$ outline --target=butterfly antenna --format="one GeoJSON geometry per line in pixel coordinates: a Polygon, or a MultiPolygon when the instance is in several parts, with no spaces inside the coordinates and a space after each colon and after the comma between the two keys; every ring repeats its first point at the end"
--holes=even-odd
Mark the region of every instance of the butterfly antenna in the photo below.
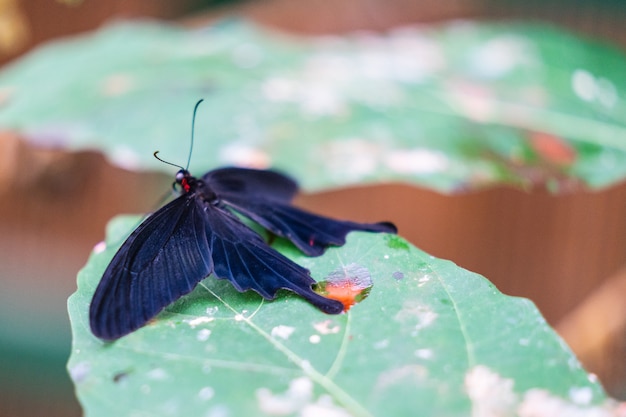
{"type": "Polygon", "coordinates": [[[161,151],[155,151],[153,154],[154,157],[161,162],[178,168],[184,170],[186,169],[181,166],[173,163],[172,163],[163,159],[158,156],[158,153],[161,151]]]}
{"type": "Polygon", "coordinates": [[[187,164],[185,170],[187,170],[189,166],[192,153],[193,149],[194,141],[195,121],[198,107],[204,100],[205,99],[200,99],[195,105],[193,112],[191,131],[191,140],[190,147],[187,164]]]}
{"type": "Polygon", "coordinates": [[[177,164],[172,163],[163,159],[158,156],[159,151],[155,151],[153,154],[154,157],[161,162],[178,168],[182,170],[187,171],[189,166],[192,153],[193,149],[194,140],[195,122],[197,111],[200,104],[205,99],[200,99],[195,105],[193,112],[192,122],[191,135],[191,140],[189,153],[187,163],[185,168],[177,164]]]}

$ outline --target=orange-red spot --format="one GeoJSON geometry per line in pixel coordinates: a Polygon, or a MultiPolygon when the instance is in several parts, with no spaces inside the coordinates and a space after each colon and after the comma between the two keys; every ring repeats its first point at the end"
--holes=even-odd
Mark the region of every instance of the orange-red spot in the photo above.
{"type": "Polygon", "coordinates": [[[325,289],[326,293],[326,297],[339,301],[344,305],[344,312],[349,310],[357,302],[357,298],[362,294],[365,289],[358,286],[353,283],[348,281],[343,283],[327,283],[325,289]]]}
{"type": "Polygon", "coordinates": [[[331,273],[327,278],[327,280],[319,283],[318,288],[325,297],[342,302],[344,308],[344,312],[349,310],[352,306],[366,298],[368,296],[372,286],[371,278],[367,268],[354,264],[350,264],[331,273]]]}
{"type": "Polygon", "coordinates": [[[530,143],[535,152],[543,159],[549,162],[559,165],[570,165],[576,160],[576,151],[565,141],[561,138],[544,132],[533,132],[530,136],[530,143]]]}

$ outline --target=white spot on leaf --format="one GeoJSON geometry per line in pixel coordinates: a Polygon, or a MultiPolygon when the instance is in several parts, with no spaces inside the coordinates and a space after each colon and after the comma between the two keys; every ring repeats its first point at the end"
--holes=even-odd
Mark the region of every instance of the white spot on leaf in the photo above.
{"type": "Polygon", "coordinates": [[[551,417],[556,416],[579,417],[612,417],[615,415],[611,409],[610,405],[604,406],[595,406],[589,407],[573,404],[564,399],[558,397],[543,389],[531,389],[525,393],[523,400],[519,406],[517,412],[518,417],[551,417]]]}
{"type": "Polygon", "coordinates": [[[429,326],[434,323],[438,316],[429,306],[413,301],[406,301],[403,305],[402,309],[395,315],[394,319],[397,321],[409,324],[413,323],[415,331],[418,331],[429,326]]]}
{"type": "Polygon", "coordinates": [[[106,243],[107,242],[101,241],[94,246],[93,251],[96,255],[105,251],[107,246],[106,243]]]}
{"type": "Polygon", "coordinates": [[[477,72],[484,77],[491,78],[498,78],[506,75],[517,67],[524,64],[529,64],[535,61],[535,54],[531,45],[526,39],[518,36],[507,35],[495,38],[484,43],[472,56],[472,65],[477,72]]]}
{"type": "Polygon", "coordinates": [[[319,335],[315,334],[309,337],[309,342],[313,344],[316,344],[320,342],[321,341],[321,337],[319,335]]]}
{"type": "Polygon", "coordinates": [[[272,415],[280,416],[292,414],[303,408],[312,398],[313,394],[313,384],[311,380],[305,377],[301,377],[291,381],[286,392],[282,394],[273,394],[268,388],[259,388],[256,392],[257,401],[262,412],[272,415]]]}
{"type": "Polygon", "coordinates": [[[313,85],[308,88],[302,89],[300,99],[301,108],[304,113],[319,116],[334,115],[338,115],[345,112],[345,104],[342,98],[334,89],[322,84],[316,84],[318,85],[313,85]]]}
{"type": "Polygon", "coordinates": [[[311,380],[305,377],[301,377],[291,381],[286,392],[279,394],[273,394],[268,388],[261,388],[256,391],[256,395],[259,406],[262,412],[274,416],[283,416],[296,414],[301,417],[350,417],[351,415],[344,409],[334,404],[331,396],[327,395],[321,395],[317,401],[313,401],[313,384],[311,380]]]}
{"type": "Polygon", "coordinates": [[[576,95],[581,99],[585,101],[591,101],[594,99],[595,91],[595,79],[591,73],[582,69],[578,69],[573,72],[571,81],[573,90],[576,95]]]}
{"type": "Polygon", "coordinates": [[[392,369],[381,373],[378,378],[376,384],[376,390],[384,390],[394,386],[416,386],[428,377],[428,370],[423,366],[415,364],[411,364],[392,369]]]}
{"type": "Polygon", "coordinates": [[[583,101],[592,102],[596,101],[608,109],[613,108],[617,103],[619,97],[615,85],[610,81],[605,78],[600,77],[596,77],[588,71],[583,69],[577,69],[572,74],[571,82],[574,93],[583,101]]]}
{"type": "Polygon", "coordinates": [[[401,27],[396,29],[391,29],[391,44],[395,63],[394,74],[396,79],[408,82],[420,82],[444,69],[446,65],[446,60],[444,52],[440,44],[435,40],[421,33],[418,28],[410,27],[401,27]]]}
{"type": "Polygon", "coordinates": [[[329,319],[324,321],[316,323],[312,326],[321,334],[335,334],[339,332],[340,330],[340,326],[335,324],[334,325],[332,320],[329,319]]]}
{"type": "Polygon", "coordinates": [[[207,341],[211,334],[211,331],[212,330],[204,328],[206,329],[202,329],[198,332],[196,337],[198,341],[207,341]]]}
{"type": "Polygon", "coordinates": [[[312,369],[312,367],[311,363],[307,360],[303,360],[301,363],[301,368],[306,372],[307,372],[312,369]]]}
{"type": "Polygon", "coordinates": [[[425,275],[419,279],[418,282],[418,287],[422,287],[423,286],[430,281],[430,276],[426,275],[425,275]]]}
{"type": "Polygon", "coordinates": [[[206,414],[205,413],[205,417],[228,417],[230,416],[230,412],[227,406],[222,404],[218,404],[210,408],[206,414]]]}
{"type": "Polygon", "coordinates": [[[383,150],[383,148],[370,140],[359,138],[339,138],[322,146],[321,150],[321,157],[324,160],[328,170],[334,177],[350,181],[354,181],[372,174],[378,167],[383,150]]]}
{"type": "Polygon", "coordinates": [[[449,167],[450,163],[446,155],[440,152],[427,149],[410,149],[408,150],[395,150],[388,153],[385,157],[385,163],[389,169],[399,173],[410,174],[431,174],[446,171],[449,167]]]}
{"type": "Polygon", "coordinates": [[[317,116],[336,115],[345,112],[346,105],[340,93],[330,84],[323,81],[315,80],[290,79],[284,78],[271,78],[263,84],[262,89],[266,98],[271,101],[292,103],[298,105],[303,113],[317,116]]]}
{"type": "Polygon", "coordinates": [[[157,380],[164,380],[168,378],[169,377],[167,373],[164,369],[160,368],[154,368],[147,373],[147,375],[150,379],[157,380]]]}
{"type": "Polygon", "coordinates": [[[300,413],[300,417],[350,417],[353,416],[344,409],[337,406],[332,402],[332,398],[328,395],[322,395],[316,403],[308,404],[304,406],[300,413]]]}
{"type": "Polygon", "coordinates": [[[193,319],[187,319],[183,321],[188,324],[189,324],[191,328],[194,328],[199,325],[204,324],[211,322],[216,319],[212,317],[201,316],[193,319]]]}
{"type": "Polygon", "coordinates": [[[593,390],[589,387],[577,387],[570,389],[569,396],[573,402],[556,396],[546,390],[537,388],[528,390],[521,396],[514,393],[514,383],[512,379],[505,378],[483,365],[474,366],[465,376],[465,388],[472,403],[472,417],[552,417],[556,416],[579,417],[613,417],[615,403],[608,401],[603,405],[589,406],[593,400],[593,390]]]}
{"type": "Polygon", "coordinates": [[[483,365],[479,365],[470,369],[465,378],[465,389],[472,403],[472,417],[484,417],[513,416],[513,411],[518,401],[517,395],[513,392],[514,380],[504,378],[483,365]]]}
{"type": "Polygon", "coordinates": [[[198,396],[201,400],[206,401],[211,400],[209,399],[213,398],[215,393],[213,388],[208,386],[201,388],[198,394],[198,396]]]}
{"type": "Polygon", "coordinates": [[[434,353],[432,349],[422,348],[423,349],[418,349],[414,351],[415,356],[421,359],[431,359],[434,355],[434,353]]]}
{"type": "Polygon", "coordinates": [[[589,387],[572,387],[569,391],[569,396],[571,400],[575,403],[579,405],[586,405],[590,404],[593,398],[593,390],[589,387]]]}
{"type": "Polygon", "coordinates": [[[117,145],[112,149],[111,154],[111,158],[113,162],[117,165],[121,167],[129,170],[133,170],[137,168],[139,164],[140,159],[135,151],[131,148],[127,146],[123,145],[117,145]]]}
{"type": "Polygon", "coordinates": [[[271,332],[271,336],[274,338],[278,337],[287,340],[290,336],[295,330],[295,328],[293,327],[283,325],[279,325],[272,328],[271,332]]]}
{"type": "Polygon", "coordinates": [[[90,364],[86,362],[80,362],[72,367],[69,371],[70,376],[72,380],[76,383],[80,383],[89,375],[91,368],[90,364]]]}
{"type": "Polygon", "coordinates": [[[472,120],[482,122],[486,122],[492,118],[494,114],[498,109],[495,98],[495,92],[486,86],[464,81],[454,80],[447,83],[452,96],[454,100],[453,103],[456,108],[456,110],[472,120]]]}
{"type": "Polygon", "coordinates": [[[294,98],[297,86],[295,82],[286,78],[279,78],[271,78],[263,83],[262,87],[262,91],[266,98],[271,101],[289,101],[294,98]]]}
{"type": "Polygon", "coordinates": [[[388,347],[389,345],[389,341],[388,339],[384,339],[374,343],[373,348],[379,350],[384,349],[388,347]]]}
{"type": "Polygon", "coordinates": [[[596,85],[596,95],[597,99],[604,107],[608,108],[612,108],[617,104],[618,98],[617,88],[615,86],[612,82],[604,78],[598,78],[596,85]]]}
{"type": "Polygon", "coordinates": [[[267,153],[250,145],[240,144],[235,143],[226,146],[221,149],[219,157],[224,163],[261,169],[266,168],[269,166],[271,159],[267,153]]]}

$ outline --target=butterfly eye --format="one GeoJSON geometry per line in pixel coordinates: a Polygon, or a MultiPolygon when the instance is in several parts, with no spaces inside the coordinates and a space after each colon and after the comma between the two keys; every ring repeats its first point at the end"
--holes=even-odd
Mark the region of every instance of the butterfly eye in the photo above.
{"type": "Polygon", "coordinates": [[[186,175],[186,171],[181,169],[181,170],[178,171],[175,177],[175,179],[176,183],[181,184],[186,175]]]}

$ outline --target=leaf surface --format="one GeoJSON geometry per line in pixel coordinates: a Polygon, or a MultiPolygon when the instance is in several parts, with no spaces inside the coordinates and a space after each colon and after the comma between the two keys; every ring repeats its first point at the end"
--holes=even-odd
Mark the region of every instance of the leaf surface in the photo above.
{"type": "Polygon", "coordinates": [[[282,252],[310,270],[318,281],[330,276],[369,275],[373,284],[368,297],[341,316],[326,316],[301,299],[286,292],[270,303],[253,293],[237,293],[228,282],[207,278],[190,294],[170,306],[150,324],[113,343],[105,344],[89,333],[88,304],[101,275],[123,237],[138,223],[135,217],[117,218],[110,224],[106,247],[99,245],[78,277],[78,290],[68,301],[73,334],[73,348],[68,367],[86,416],[167,416],[171,415],[230,416],[322,415],[345,416],[416,416],[463,416],[500,409],[502,417],[520,415],[534,407],[553,407],[608,416],[613,406],[594,377],[586,373],[563,341],[551,329],[530,301],[503,295],[484,278],[446,261],[431,257],[395,235],[351,233],[344,247],[329,249],[321,258],[305,257],[286,241],[278,240],[274,245],[282,252]]]}
{"type": "Polygon", "coordinates": [[[302,38],[276,33],[239,20],[227,20],[213,26],[192,30],[148,22],[111,24],[92,34],[44,46],[0,72],[0,127],[17,130],[37,143],[103,150],[114,162],[129,168],[168,169],[151,156],[156,149],[165,158],[183,165],[187,157],[191,111],[198,98],[205,98],[197,122],[197,138],[191,166],[192,173],[227,164],[261,167],[273,166],[292,174],[305,189],[317,190],[351,184],[386,181],[405,181],[445,192],[505,183],[525,186],[543,182],[556,191],[578,183],[600,188],[626,179],[626,77],[626,59],[621,51],[549,27],[519,23],[493,24],[458,22],[440,25],[397,28],[383,34],[363,33],[332,37],[302,38]]]}

